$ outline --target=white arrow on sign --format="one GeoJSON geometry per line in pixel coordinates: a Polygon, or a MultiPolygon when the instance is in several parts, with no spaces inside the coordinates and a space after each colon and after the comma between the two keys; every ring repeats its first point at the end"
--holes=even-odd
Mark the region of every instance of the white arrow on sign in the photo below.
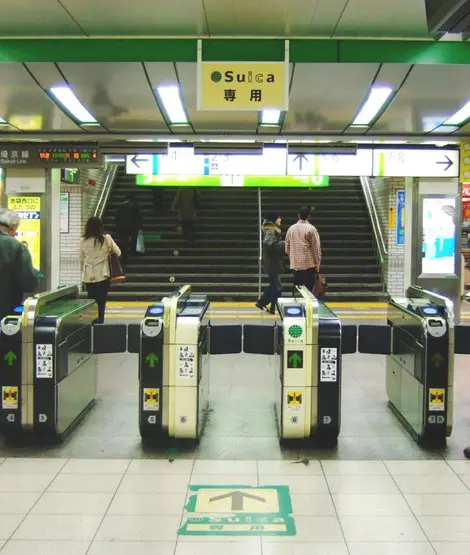
{"type": "Polygon", "coordinates": [[[126,174],[153,174],[153,155],[136,154],[126,156],[126,174]]]}

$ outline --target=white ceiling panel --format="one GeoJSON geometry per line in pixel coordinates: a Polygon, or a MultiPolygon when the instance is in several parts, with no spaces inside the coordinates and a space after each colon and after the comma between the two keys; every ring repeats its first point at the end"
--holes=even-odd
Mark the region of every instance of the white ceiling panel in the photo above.
{"type": "Polygon", "coordinates": [[[380,69],[379,73],[377,75],[375,80],[374,85],[379,86],[387,86],[391,87],[396,90],[400,87],[407,75],[411,68],[411,64],[383,64],[380,69]]]}
{"type": "Polygon", "coordinates": [[[193,63],[180,63],[176,65],[185,105],[188,111],[190,120],[196,132],[255,132],[257,127],[258,119],[258,112],[225,112],[197,111],[197,64],[193,63]]]}
{"type": "Polygon", "coordinates": [[[130,35],[197,35],[206,34],[205,21],[202,0],[62,0],[63,4],[88,35],[117,35],[121,34],[130,35]]]}
{"type": "Polygon", "coordinates": [[[60,110],[36,83],[22,64],[0,64],[0,116],[22,130],[58,130],[74,130],[78,129],[75,123],[60,110]]]}
{"type": "Polygon", "coordinates": [[[9,37],[21,35],[35,36],[60,35],[83,35],[82,30],[57,0],[1,0],[0,5],[0,36],[9,37]]]}
{"type": "Polygon", "coordinates": [[[351,122],[364,100],[371,83],[378,68],[378,64],[296,64],[293,82],[290,94],[290,107],[283,128],[283,132],[297,133],[320,132],[342,132],[351,122]]]}
{"type": "Polygon", "coordinates": [[[168,129],[157,106],[155,98],[146,77],[142,63],[64,63],[59,66],[65,77],[80,99],[102,125],[111,131],[167,131],[168,129]]]}
{"type": "Polygon", "coordinates": [[[62,75],[54,63],[44,62],[39,62],[35,63],[31,63],[25,64],[43,89],[48,89],[55,86],[66,85],[66,83],[62,75]]]}
{"type": "Polygon", "coordinates": [[[425,0],[349,0],[336,30],[335,36],[404,37],[424,37],[428,35],[425,12],[425,0]]]}
{"type": "Polygon", "coordinates": [[[467,102],[470,97],[470,66],[462,65],[421,65],[414,67],[403,86],[393,101],[373,128],[373,132],[412,133],[422,133],[429,132],[446,120],[467,102]]]}

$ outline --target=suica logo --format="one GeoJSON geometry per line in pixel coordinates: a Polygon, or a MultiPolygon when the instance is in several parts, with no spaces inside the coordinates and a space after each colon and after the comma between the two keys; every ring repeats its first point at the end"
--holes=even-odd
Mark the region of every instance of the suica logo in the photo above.
{"type": "Polygon", "coordinates": [[[229,70],[223,73],[223,74],[219,71],[213,71],[210,77],[213,82],[216,83],[223,81],[226,83],[238,82],[239,83],[250,83],[254,82],[259,83],[275,83],[275,78],[274,74],[270,73],[265,73],[261,72],[255,73],[251,71],[244,73],[238,73],[229,70]]]}

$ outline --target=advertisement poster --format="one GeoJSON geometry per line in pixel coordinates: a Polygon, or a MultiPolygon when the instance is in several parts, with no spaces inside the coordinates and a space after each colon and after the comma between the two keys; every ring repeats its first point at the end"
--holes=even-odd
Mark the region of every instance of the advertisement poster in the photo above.
{"type": "Polygon", "coordinates": [[[451,197],[445,198],[435,198],[429,197],[423,199],[423,247],[422,274],[447,275],[451,275],[455,274],[455,238],[456,234],[455,217],[455,198],[451,197]]]}
{"type": "Polygon", "coordinates": [[[398,190],[396,197],[396,245],[404,245],[405,241],[405,190],[398,190]]]}
{"type": "Polygon", "coordinates": [[[17,238],[30,252],[34,268],[40,271],[40,245],[41,211],[41,198],[37,196],[12,196],[8,198],[8,208],[18,213],[21,219],[21,223],[17,233],[17,238]]]}
{"type": "Polygon", "coordinates": [[[70,196],[68,192],[60,194],[60,233],[69,233],[69,206],[70,196]]]}

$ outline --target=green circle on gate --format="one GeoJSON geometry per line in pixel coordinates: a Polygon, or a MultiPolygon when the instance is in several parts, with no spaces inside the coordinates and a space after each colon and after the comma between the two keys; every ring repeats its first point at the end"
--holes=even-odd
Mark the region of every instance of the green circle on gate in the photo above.
{"type": "Polygon", "coordinates": [[[288,328],[288,332],[291,337],[296,339],[301,337],[303,333],[303,330],[301,326],[297,325],[293,325],[288,328]]]}

